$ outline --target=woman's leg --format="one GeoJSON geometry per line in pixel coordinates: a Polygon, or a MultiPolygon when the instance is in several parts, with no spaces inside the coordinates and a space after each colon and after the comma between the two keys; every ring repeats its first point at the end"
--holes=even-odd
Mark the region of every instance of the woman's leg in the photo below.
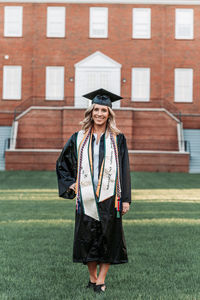
{"type": "Polygon", "coordinates": [[[99,274],[97,278],[96,283],[98,285],[103,284],[105,283],[105,279],[110,266],[110,264],[106,263],[100,263],[99,274]]]}
{"type": "Polygon", "coordinates": [[[93,261],[92,262],[88,262],[87,264],[90,276],[90,282],[95,283],[96,283],[97,279],[97,262],[93,261]]]}

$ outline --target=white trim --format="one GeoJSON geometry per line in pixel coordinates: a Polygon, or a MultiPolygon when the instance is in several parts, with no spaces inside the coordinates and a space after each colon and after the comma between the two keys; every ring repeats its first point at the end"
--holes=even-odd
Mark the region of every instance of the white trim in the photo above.
{"type": "Polygon", "coordinates": [[[0,0],[0,3],[48,3],[72,3],[77,4],[75,3],[91,4],[95,3],[104,4],[104,5],[112,3],[117,4],[152,4],[171,5],[200,5],[200,1],[198,0],[140,0],[127,0],[123,1],[121,0],[103,0],[105,1],[99,0],[87,0],[89,1],[81,0],[14,0],[3,0],[5,1],[0,0]]]}
{"type": "Polygon", "coordinates": [[[139,153],[150,154],[179,154],[177,155],[185,154],[189,154],[189,152],[185,152],[173,151],[158,151],[154,150],[156,151],[150,150],[129,150],[128,152],[131,154],[139,153]]]}
{"type": "MultiPolygon", "coordinates": [[[[189,154],[189,152],[170,151],[162,151],[144,150],[129,150],[127,151],[131,154],[139,153],[148,154],[179,154],[177,155],[185,154],[189,154]]],[[[60,152],[63,150],[61,149],[13,149],[8,149],[5,151],[10,152],[60,152]]]]}
{"type": "Polygon", "coordinates": [[[5,151],[12,152],[59,152],[63,150],[61,149],[8,149],[5,151]]]}
{"type": "Polygon", "coordinates": [[[14,150],[16,147],[16,143],[18,128],[18,121],[14,121],[12,125],[11,134],[11,140],[10,149],[14,150]]]}
{"type": "MultiPolygon", "coordinates": [[[[108,68],[121,68],[122,66],[122,65],[108,56],[104,54],[100,51],[97,51],[83,59],[74,65],[75,68],[93,68],[101,67],[101,66],[94,65],[88,65],[86,64],[97,56],[98,58],[98,56],[107,61],[110,63],[107,67],[108,68]]],[[[104,66],[103,64],[102,67],[102,68],[106,68],[105,64],[104,66]]]]}
{"type": "MultiPolygon", "coordinates": [[[[81,110],[85,111],[85,108],[70,106],[50,107],[52,106],[47,107],[37,106],[32,106],[30,107],[19,115],[19,116],[16,117],[16,120],[18,120],[23,116],[33,109],[44,110],[81,110]]],[[[162,111],[166,113],[177,122],[179,123],[181,121],[177,118],[167,110],[163,108],[142,108],[121,107],[116,109],[116,110],[127,111],[162,111]]]]}
{"type": "Polygon", "coordinates": [[[184,152],[184,142],[183,131],[183,127],[181,122],[180,122],[178,123],[177,124],[177,132],[178,142],[179,148],[179,152],[184,152]]]}
{"type": "Polygon", "coordinates": [[[16,117],[16,120],[18,120],[23,116],[33,109],[44,110],[59,110],[70,109],[68,110],[76,109],[85,110],[85,108],[77,108],[73,106],[69,107],[50,107],[52,106],[46,107],[34,106],[30,106],[29,108],[16,117]]]}

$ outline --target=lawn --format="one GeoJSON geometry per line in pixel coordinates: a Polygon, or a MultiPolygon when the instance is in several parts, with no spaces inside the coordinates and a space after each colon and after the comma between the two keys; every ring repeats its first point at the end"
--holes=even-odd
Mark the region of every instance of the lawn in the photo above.
{"type": "Polygon", "coordinates": [[[130,212],[125,216],[123,221],[130,263],[111,267],[106,282],[108,288],[104,295],[99,296],[85,289],[88,278],[87,269],[83,264],[72,264],[72,253],[75,201],[58,198],[55,172],[0,172],[0,300],[30,300],[34,299],[41,300],[72,299],[77,300],[104,299],[119,300],[200,300],[200,178],[200,174],[162,173],[154,173],[136,172],[132,174],[132,197],[133,201],[130,212]]]}

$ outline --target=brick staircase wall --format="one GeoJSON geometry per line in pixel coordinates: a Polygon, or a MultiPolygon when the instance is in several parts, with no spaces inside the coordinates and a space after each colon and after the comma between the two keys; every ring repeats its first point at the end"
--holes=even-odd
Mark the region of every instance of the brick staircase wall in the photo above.
{"type": "MultiPolygon", "coordinates": [[[[55,110],[51,109],[32,109],[18,120],[18,128],[17,141],[16,148],[21,149],[61,149],[73,133],[81,129],[80,122],[84,117],[84,109],[59,109],[55,110]]],[[[116,111],[117,126],[125,133],[127,140],[128,146],[131,147],[132,139],[132,111],[116,111]]]]}
{"type": "Polygon", "coordinates": [[[177,123],[174,119],[169,116],[165,111],[134,111],[133,114],[133,122],[132,120],[133,126],[132,145],[130,149],[137,150],[161,150],[174,151],[178,151],[177,123]]]}
{"type": "MultiPolygon", "coordinates": [[[[18,124],[17,148],[24,149],[58,149],[62,148],[71,135],[81,128],[79,124],[84,117],[84,109],[48,109],[33,109],[19,119],[18,124]]],[[[177,127],[177,122],[163,111],[143,111],[121,110],[115,110],[117,126],[125,135],[127,140],[128,148],[134,150],[159,150],[176,151],[178,150],[177,127]]]]}
{"type": "Polygon", "coordinates": [[[17,141],[16,148],[23,149],[58,149],[62,148],[62,111],[58,110],[54,110],[48,109],[43,110],[33,109],[23,116],[18,120],[18,128],[17,141]]]}
{"type": "MultiPolygon", "coordinates": [[[[143,171],[188,172],[189,168],[189,154],[178,152],[177,122],[164,111],[125,110],[115,110],[117,124],[118,128],[125,134],[129,150],[130,165],[131,171],[143,171]]],[[[84,118],[84,109],[64,109],[60,108],[56,109],[41,109],[33,109],[18,119],[18,130],[16,150],[10,150],[6,151],[6,170],[55,170],[55,164],[60,152],[60,151],[73,132],[80,130],[79,122],[84,118]]]]}

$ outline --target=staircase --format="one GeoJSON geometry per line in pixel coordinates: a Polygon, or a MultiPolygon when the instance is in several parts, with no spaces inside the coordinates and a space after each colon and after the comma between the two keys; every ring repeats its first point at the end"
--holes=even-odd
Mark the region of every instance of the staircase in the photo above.
{"type": "Polygon", "coordinates": [[[190,154],[190,165],[189,172],[192,173],[200,173],[200,130],[196,129],[184,129],[184,140],[188,142],[188,146],[190,154]]]}
{"type": "Polygon", "coordinates": [[[8,141],[10,138],[11,131],[11,127],[7,126],[0,126],[0,170],[5,170],[5,151],[8,147],[8,141]]]}

